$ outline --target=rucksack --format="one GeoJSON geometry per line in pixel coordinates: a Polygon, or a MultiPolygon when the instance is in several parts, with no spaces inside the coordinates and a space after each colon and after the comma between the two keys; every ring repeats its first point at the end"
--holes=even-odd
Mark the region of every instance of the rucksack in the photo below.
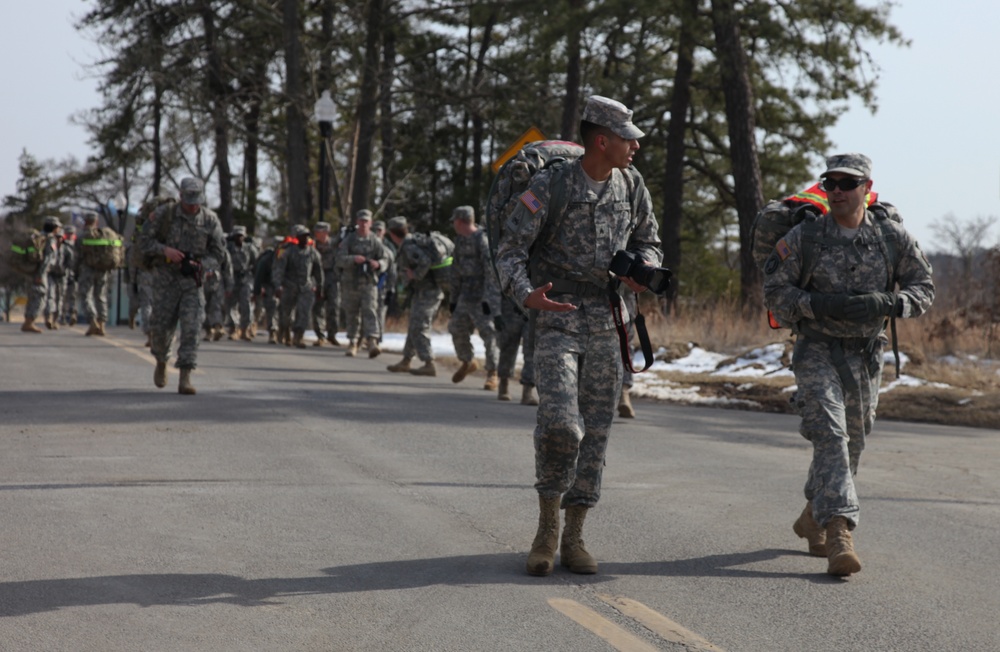
{"type": "MultiPolygon", "coordinates": [[[[507,220],[536,173],[544,169],[552,169],[549,203],[545,218],[554,215],[561,221],[568,203],[566,174],[570,168],[568,164],[583,156],[584,148],[574,142],[555,140],[545,140],[527,144],[500,168],[491,186],[487,200],[485,216],[485,227],[488,235],[491,264],[496,274],[496,256],[507,220]]],[[[627,172],[622,171],[630,188],[631,219],[635,219],[638,209],[637,203],[644,185],[643,176],[631,165],[627,172]]],[[[536,241],[529,252],[529,276],[534,280],[536,254],[541,248],[536,241]]],[[[553,238],[559,227],[557,221],[544,230],[548,238],[553,238]]]]}
{"type": "Polygon", "coordinates": [[[19,231],[12,237],[10,264],[11,268],[22,274],[35,275],[43,257],[44,248],[46,243],[46,235],[35,229],[28,231],[19,231]]]}
{"type": "Polygon", "coordinates": [[[103,227],[98,229],[85,231],[79,245],[82,264],[98,271],[110,271],[124,266],[125,260],[125,254],[123,238],[115,231],[109,227],[103,227]]]}
{"type": "Polygon", "coordinates": [[[453,257],[455,246],[452,240],[438,231],[432,231],[428,233],[413,233],[413,238],[428,255],[431,261],[430,271],[435,281],[443,290],[448,291],[449,287],[449,269],[453,262],[453,257]]]}

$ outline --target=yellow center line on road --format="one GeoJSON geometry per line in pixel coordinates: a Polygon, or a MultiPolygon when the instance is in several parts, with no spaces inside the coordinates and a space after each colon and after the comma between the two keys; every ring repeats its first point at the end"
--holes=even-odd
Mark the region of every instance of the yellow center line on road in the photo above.
{"type": "Polygon", "coordinates": [[[615,649],[621,652],[657,652],[657,648],[610,621],[591,609],[573,600],[557,598],[552,598],[548,600],[550,606],[606,641],[615,649]]]}
{"type": "MultiPolygon", "coordinates": [[[[144,361],[156,365],[156,360],[149,351],[145,347],[141,348],[127,341],[118,339],[112,336],[91,336],[101,341],[131,353],[135,355],[144,361]]],[[[74,327],[73,330],[83,333],[83,330],[74,327]]],[[[196,375],[201,373],[197,368],[193,370],[196,375]]]]}
{"type": "Polygon", "coordinates": [[[725,652],[723,649],[711,643],[700,636],[643,604],[631,599],[602,594],[598,594],[599,598],[625,615],[635,620],[668,642],[684,645],[686,649],[695,652],[725,652]]]}

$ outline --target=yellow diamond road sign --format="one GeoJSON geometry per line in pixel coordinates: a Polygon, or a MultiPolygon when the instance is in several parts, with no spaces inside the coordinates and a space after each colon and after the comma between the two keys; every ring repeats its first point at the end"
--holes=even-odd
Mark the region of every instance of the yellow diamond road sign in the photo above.
{"type": "Polygon", "coordinates": [[[499,157],[492,163],[492,169],[495,175],[505,162],[517,154],[524,145],[545,139],[544,134],[536,127],[532,126],[523,134],[499,157]]]}

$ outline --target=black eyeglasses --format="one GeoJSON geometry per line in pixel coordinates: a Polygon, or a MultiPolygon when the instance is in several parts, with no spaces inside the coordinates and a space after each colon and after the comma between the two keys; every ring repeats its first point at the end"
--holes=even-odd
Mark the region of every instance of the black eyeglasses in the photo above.
{"type": "Polygon", "coordinates": [[[842,191],[849,191],[854,189],[867,182],[867,179],[859,179],[847,177],[836,179],[827,177],[821,180],[821,185],[822,189],[828,192],[838,188],[842,191]]]}

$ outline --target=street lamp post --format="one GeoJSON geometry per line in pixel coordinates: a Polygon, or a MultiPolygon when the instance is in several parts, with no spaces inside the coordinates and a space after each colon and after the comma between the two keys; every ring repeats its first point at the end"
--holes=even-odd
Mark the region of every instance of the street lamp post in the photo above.
{"type": "Polygon", "coordinates": [[[329,90],[324,90],[314,106],[314,116],[320,127],[321,136],[319,162],[319,219],[324,221],[329,205],[329,177],[327,155],[327,149],[332,130],[333,122],[336,116],[336,107],[331,98],[329,90]]]}
{"type": "MultiPolygon", "coordinates": [[[[125,224],[125,212],[127,208],[127,200],[123,193],[119,192],[114,200],[114,205],[116,209],[117,219],[117,229],[119,236],[123,237],[125,224]]],[[[115,317],[115,327],[121,324],[121,303],[122,281],[122,269],[120,266],[117,270],[116,308],[115,317]]]]}

